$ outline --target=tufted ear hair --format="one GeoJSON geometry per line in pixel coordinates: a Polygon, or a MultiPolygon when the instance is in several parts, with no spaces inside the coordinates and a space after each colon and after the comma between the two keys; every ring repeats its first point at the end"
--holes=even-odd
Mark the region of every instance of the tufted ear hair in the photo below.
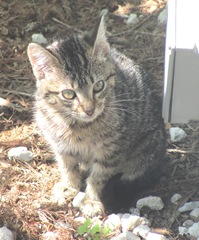
{"type": "Polygon", "coordinates": [[[110,46],[107,40],[106,35],[106,29],[104,21],[104,16],[102,16],[94,29],[90,34],[85,35],[84,40],[88,43],[93,47],[93,50],[92,55],[98,57],[106,58],[108,55],[110,50],[110,46]]]}
{"type": "Polygon", "coordinates": [[[47,74],[53,71],[52,70],[52,69],[59,64],[58,59],[47,50],[38,44],[34,43],[31,43],[28,45],[27,52],[31,65],[32,65],[33,72],[37,80],[45,79],[47,74]]]}

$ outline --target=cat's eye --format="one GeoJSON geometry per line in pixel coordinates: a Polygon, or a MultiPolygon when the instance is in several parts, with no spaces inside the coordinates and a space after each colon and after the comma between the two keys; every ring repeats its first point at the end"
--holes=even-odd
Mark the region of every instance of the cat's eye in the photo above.
{"type": "Polygon", "coordinates": [[[62,95],[65,99],[70,100],[74,99],[76,97],[76,93],[72,90],[70,89],[66,89],[62,91],[62,95]]]}
{"type": "Polygon", "coordinates": [[[97,93],[103,90],[104,86],[105,85],[103,80],[99,80],[101,81],[96,82],[93,89],[95,93],[97,93]]]}

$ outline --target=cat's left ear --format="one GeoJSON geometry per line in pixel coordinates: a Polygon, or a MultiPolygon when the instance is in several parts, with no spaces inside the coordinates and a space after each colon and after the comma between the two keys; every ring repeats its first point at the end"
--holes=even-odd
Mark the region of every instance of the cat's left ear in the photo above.
{"type": "Polygon", "coordinates": [[[97,57],[98,58],[106,58],[108,55],[110,51],[110,46],[107,40],[106,35],[106,29],[104,21],[104,16],[102,16],[100,20],[94,30],[90,36],[85,36],[85,40],[89,42],[92,45],[93,49],[92,55],[97,57]]]}

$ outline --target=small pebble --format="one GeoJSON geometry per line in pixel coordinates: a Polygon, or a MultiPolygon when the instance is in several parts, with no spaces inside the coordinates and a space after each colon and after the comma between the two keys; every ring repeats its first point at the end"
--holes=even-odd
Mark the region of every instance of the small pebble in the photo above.
{"type": "Polygon", "coordinates": [[[180,142],[181,142],[185,139],[187,135],[185,131],[182,129],[178,127],[173,127],[169,129],[170,134],[170,138],[171,142],[175,143],[180,142]]]}
{"type": "Polygon", "coordinates": [[[134,227],[133,233],[143,238],[146,238],[147,234],[149,233],[151,229],[146,225],[138,225],[135,229],[134,227]]]}
{"type": "Polygon", "coordinates": [[[194,224],[194,221],[190,219],[188,220],[187,220],[184,222],[183,222],[182,226],[188,228],[194,224]]]}
{"type": "Polygon", "coordinates": [[[188,228],[183,226],[179,226],[178,229],[179,234],[183,236],[184,235],[188,234],[188,228]]]}
{"type": "Polygon", "coordinates": [[[167,238],[163,235],[151,232],[149,232],[146,237],[145,240],[167,240],[167,238]]]}
{"type": "Polygon", "coordinates": [[[131,13],[133,14],[130,14],[127,20],[126,24],[129,25],[135,25],[139,23],[139,19],[137,15],[138,14],[131,13]]]}
{"type": "Polygon", "coordinates": [[[148,197],[143,198],[137,201],[136,206],[136,207],[140,209],[145,206],[149,207],[152,210],[162,210],[164,206],[164,205],[161,198],[159,197],[152,196],[148,196],[148,197]]]}
{"type": "Polygon", "coordinates": [[[159,13],[158,18],[158,23],[161,24],[166,24],[167,22],[167,9],[166,8],[164,9],[159,13]]]}
{"type": "Polygon", "coordinates": [[[197,208],[193,209],[190,213],[190,215],[194,220],[198,220],[199,218],[199,208],[197,208]]]}
{"type": "Polygon", "coordinates": [[[197,239],[199,236],[199,221],[198,223],[194,223],[188,230],[188,233],[192,236],[196,237],[197,239]]]}
{"type": "Polygon", "coordinates": [[[12,232],[13,231],[10,231],[7,227],[3,226],[5,227],[1,227],[0,230],[0,239],[3,240],[14,240],[14,236],[12,232]]]}
{"type": "Polygon", "coordinates": [[[72,202],[73,207],[77,208],[81,208],[79,207],[81,206],[83,201],[85,197],[85,192],[78,192],[78,193],[74,198],[72,202]]]}
{"type": "Polygon", "coordinates": [[[76,217],[75,219],[74,217],[74,222],[78,224],[83,224],[86,220],[86,218],[84,217],[76,217]]]}
{"type": "Polygon", "coordinates": [[[107,219],[104,223],[104,225],[108,226],[111,230],[113,230],[120,227],[121,225],[121,219],[118,215],[114,214],[110,214],[112,215],[109,215],[107,219]]]}
{"type": "Polygon", "coordinates": [[[119,235],[110,239],[111,240],[140,240],[140,237],[137,236],[131,232],[127,231],[127,232],[119,234],[119,235]]]}
{"type": "Polygon", "coordinates": [[[121,220],[122,224],[122,228],[123,232],[127,231],[128,230],[132,230],[139,225],[144,224],[148,224],[148,220],[146,219],[135,215],[131,215],[131,214],[126,213],[122,216],[121,220]]]}
{"type": "Polygon", "coordinates": [[[8,151],[8,156],[9,160],[16,159],[23,161],[29,162],[32,161],[33,157],[34,157],[32,152],[30,151],[25,147],[20,146],[18,147],[13,148],[8,151]]]}
{"type": "Polygon", "coordinates": [[[140,215],[140,209],[131,207],[129,210],[129,212],[133,215],[141,216],[140,215]]]}
{"type": "Polygon", "coordinates": [[[52,232],[53,231],[49,231],[45,233],[44,233],[42,237],[43,240],[53,240],[58,238],[58,233],[52,232]]]}
{"type": "Polygon", "coordinates": [[[179,194],[178,193],[174,194],[171,198],[171,202],[174,204],[178,204],[178,201],[183,197],[179,194]]]}
{"type": "Polygon", "coordinates": [[[40,44],[47,44],[48,43],[47,39],[42,35],[44,34],[39,33],[37,34],[33,34],[32,37],[32,42],[40,44]]]}
{"type": "Polygon", "coordinates": [[[199,207],[199,201],[194,201],[190,202],[186,202],[183,206],[179,208],[179,211],[182,212],[190,211],[194,209],[199,207]]]}

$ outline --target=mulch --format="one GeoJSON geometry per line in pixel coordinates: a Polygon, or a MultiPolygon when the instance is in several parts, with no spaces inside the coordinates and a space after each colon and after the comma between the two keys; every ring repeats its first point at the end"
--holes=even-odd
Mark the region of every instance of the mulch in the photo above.
{"type": "MultiPolygon", "coordinates": [[[[107,25],[107,35],[111,44],[143,66],[146,70],[156,81],[158,94],[162,96],[164,68],[165,27],[157,24],[157,15],[166,4],[166,0],[154,0],[108,1],[104,0],[100,1],[82,0],[71,1],[67,0],[46,0],[42,1],[26,0],[0,0],[0,114],[0,227],[5,225],[16,233],[16,239],[44,239],[45,232],[52,231],[58,233],[58,239],[82,239],[77,233],[77,227],[73,219],[82,214],[71,207],[70,201],[64,206],[60,207],[51,202],[51,190],[53,186],[60,178],[57,165],[53,160],[53,156],[44,140],[39,134],[32,117],[35,86],[35,82],[27,56],[26,49],[33,33],[41,33],[51,42],[57,38],[63,38],[69,34],[90,30],[95,24],[101,10],[105,8],[109,10],[109,19],[107,25]],[[29,164],[19,161],[8,161],[7,152],[14,146],[25,146],[34,153],[34,160],[29,164]],[[130,27],[126,25],[126,15],[132,12],[142,16],[139,24],[130,27]],[[59,227],[62,222],[67,227],[59,227]]],[[[165,174],[159,182],[153,188],[146,191],[143,195],[149,194],[162,197],[166,207],[160,212],[152,212],[145,208],[142,213],[150,219],[154,228],[167,232],[172,239],[187,239],[177,235],[177,228],[189,217],[185,214],[179,216],[178,207],[188,200],[199,200],[199,192],[198,188],[199,182],[198,125],[197,121],[181,126],[189,135],[184,142],[179,144],[172,144],[168,139],[168,152],[165,164],[165,174]],[[183,197],[178,206],[174,206],[170,203],[170,199],[174,193],[180,193],[183,197]]]]}

